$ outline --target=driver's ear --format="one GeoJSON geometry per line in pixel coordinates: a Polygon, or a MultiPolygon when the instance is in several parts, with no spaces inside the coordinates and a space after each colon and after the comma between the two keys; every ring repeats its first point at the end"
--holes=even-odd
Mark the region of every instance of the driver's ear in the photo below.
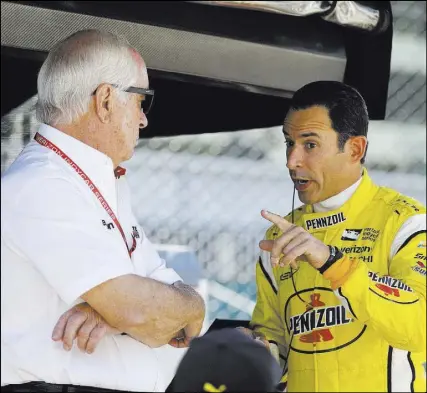
{"type": "Polygon", "coordinates": [[[368,144],[367,138],[364,136],[354,136],[356,137],[351,137],[347,142],[350,153],[351,158],[353,162],[363,162],[364,158],[365,158],[368,144]]]}

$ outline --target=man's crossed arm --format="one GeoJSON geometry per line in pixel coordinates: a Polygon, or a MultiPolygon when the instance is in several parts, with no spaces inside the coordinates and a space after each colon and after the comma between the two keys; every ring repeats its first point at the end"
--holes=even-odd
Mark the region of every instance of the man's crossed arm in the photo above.
{"type": "Polygon", "coordinates": [[[104,335],[125,333],[137,340],[151,347],[157,347],[167,344],[177,347],[187,347],[191,339],[199,335],[201,330],[205,314],[205,307],[203,299],[192,287],[180,282],[168,285],[152,279],[131,274],[118,277],[101,284],[85,293],[82,297],[86,302],[75,306],[62,315],[53,329],[52,337],[53,341],[62,341],[65,350],[70,350],[76,338],[78,348],[88,353],[92,353],[104,335]]]}

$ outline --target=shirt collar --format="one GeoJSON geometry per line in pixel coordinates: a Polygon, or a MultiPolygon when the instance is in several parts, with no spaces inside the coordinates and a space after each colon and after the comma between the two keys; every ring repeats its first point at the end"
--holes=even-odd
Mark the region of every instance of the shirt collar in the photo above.
{"type": "MultiPolygon", "coordinates": [[[[59,148],[80,167],[98,188],[107,200],[113,210],[116,211],[115,185],[114,168],[113,161],[105,154],[53,127],[46,124],[41,124],[38,132],[44,137],[54,144],[59,148]]],[[[64,160],[64,164],[68,166],[64,160]]]]}

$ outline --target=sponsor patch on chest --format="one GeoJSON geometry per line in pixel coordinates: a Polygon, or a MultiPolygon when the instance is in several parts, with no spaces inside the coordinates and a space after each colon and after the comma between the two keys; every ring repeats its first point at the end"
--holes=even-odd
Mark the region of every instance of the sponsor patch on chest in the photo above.
{"type": "Polygon", "coordinates": [[[345,229],[342,235],[341,240],[348,241],[357,241],[362,231],[362,229],[345,229]]]}
{"type": "Polygon", "coordinates": [[[375,242],[380,234],[380,230],[378,230],[374,228],[364,228],[362,229],[345,229],[343,233],[342,232],[341,240],[344,241],[356,241],[358,240],[375,242]]]}
{"type": "Polygon", "coordinates": [[[317,287],[313,288],[307,288],[291,295],[286,302],[284,306],[284,316],[286,328],[289,336],[294,338],[291,342],[291,348],[295,351],[303,353],[317,353],[328,352],[338,350],[358,340],[366,329],[365,325],[355,320],[351,314],[334,294],[332,289],[323,287],[317,287]]]}
{"type": "Polygon", "coordinates": [[[294,335],[297,336],[306,334],[300,338],[300,341],[305,342],[312,342],[329,341],[333,339],[333,335],[329,329],[334,326],[347,324],[352,322],[352,319],[346,316],[346,311],[344,306],[336,306],[330,307],[315,308],[308,312],[298,315],[293,316],[290,320],[290,328],[294,335]],[[322,330],[315,334],[308,334],[318,329],[322,330]]]}
{"type": "Polygon", "coordinates": [[[317,218],[305,221],[305,226],[307,230],[319,229],[324,228],[330,227],[346,221],[346,217],[345,217],[343,212],[341,212],[336,214],[324,217],[317,218]]]}
{"type": "Polygon", "coordinates": [[[345,253],[346,254],[351,254],[349,253],[355,254],[370,253],[372,250],[372,248],[368,246],[353,246],[351,247],[342,247],[340,248],[341,252],[345,253]]]}

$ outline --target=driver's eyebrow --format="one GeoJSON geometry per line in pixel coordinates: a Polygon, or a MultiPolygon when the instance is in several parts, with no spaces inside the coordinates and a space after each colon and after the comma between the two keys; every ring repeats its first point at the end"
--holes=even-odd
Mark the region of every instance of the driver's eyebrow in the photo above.
{"type": "MultiPolygon", "coordinates": [[[[306,133],[302,133],[297,137],[299,138],[316,137],[320,139],[320,135],[314,132],[304,132],[306,133]]],[[[284,136],[288,138],[290,138],[289,134],[285,131],[283,131],[284,136]]]]}

